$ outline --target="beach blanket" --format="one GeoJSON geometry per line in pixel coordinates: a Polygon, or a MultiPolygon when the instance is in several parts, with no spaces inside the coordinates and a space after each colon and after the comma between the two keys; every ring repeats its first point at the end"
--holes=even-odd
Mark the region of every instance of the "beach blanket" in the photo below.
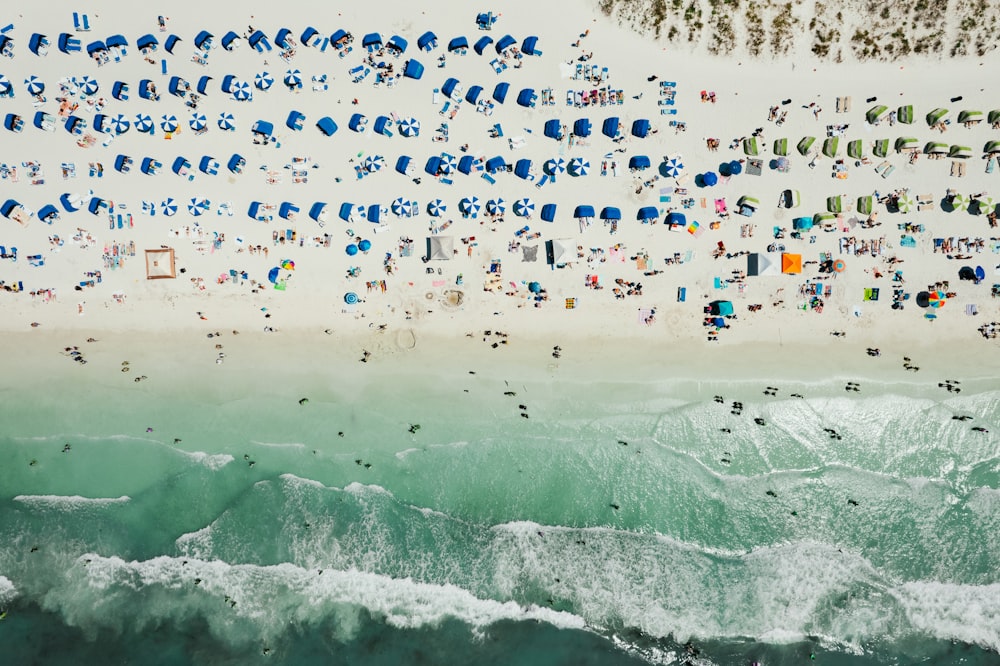
{"type": "Polygon", "coordinates": [[[537,261],[538,246],[536,245],[534,246],[522,246],[522,256],[524,262],[533,262],[537,261]]]}

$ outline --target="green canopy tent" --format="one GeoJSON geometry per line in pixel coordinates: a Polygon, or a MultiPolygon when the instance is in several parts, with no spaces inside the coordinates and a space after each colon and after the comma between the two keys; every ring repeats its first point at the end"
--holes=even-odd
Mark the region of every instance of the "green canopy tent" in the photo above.
{"type": "Polygon", "coordinates": [[[904,192],[897,198],[896,207],[899,213],[908,214],[913,210],[914,205],[914,201],[908,194],[904,192]]]}
{"type": "Polygon", "coordinates": [[[773,151],[777,156],[788,156],[788,138],[782,138],[774,140],[773,151]]]}
{"type": "Polygon", "coordinates": [[[884,158],[888,155],[889,145],[889,139],[879,139],[874,141],[873,148],[873,152],[877,157],[884,158]]]}
{"type": "Polygon", "coordinates": [[[967,124],[978,123],[984,121],[984,115],[981,111],[975,110],[964,110],[959,113],[958,120],[960,123],[967,124]]]}
{"type": "Polygon", "coordinates": [[[988,114],[988,122],[996,129],[1000,129],[1000,109],[991,110],[988,114]]]}
{"type": "Polygon", "coordinates": [[[836,220],[836,215],[832,213],[827,212],[825,213],[818,213],[813,216],[813,221],[814,225],[820,225],[825,222],[830,222],[836,220]]]}
{"type": "Polygon", "coordinates": [[[867,196],[860,196],[857,200],[857,209],[860,214],[869,215],[873,212],[873,196],[869,195],[867,196]]]}
{"type": "Polygon", "coordinates": [[[831,137],[824,140],[822,152],[825,156],[832,158],[836,157],[839,147],[839,137],[831,137]]]}
{"type": "Polygon", "coordinates": [[[810,137],[805,137],[801,139],[797,146],[797,149],[800,154],[804,156],[808,155],[809,152],[816,140],[816,137],[810,137]]]}
{"type": "Polygon", "coordinates": [[[854,159],[859,160],[865,156],[864,153],[863,141],[859,139],[848,142],[847,151],[848,156],[854,159]]]}
{"type": "Polygon", "coordinates": [[[949,203],[952,210],[959,212],[967,210],[969,206],[970,200],[968,196],[960,194],[951,195],[949,203]]]}
{"type": "Polygon", "coordinates": [[[866,119],[869,124],[876,124],[886,117],[889,110],[887,106],[883,105],[875,105],[866,112],[866,119]]]}
{"type": "Polygon", "coordinates": [[[976,198],[972,200],[969,206],[969,211],[977,215],[986,215],[994,211],[995,207],[995,203],[992,197],[985,196],[980,198],[976,198]]]}
{"type": "Polygon", "coordinates": [[[895,150],[898,152],[919,150],[919,144],[917,139],[913,137],[898,137],[895,142],[895,150]]]}
{"type": "Polygon", "coordinates": [[[947,153],[950,158],[967,159],[971,158],[973,153],[971,147],[959,145],[952,145],[947,153]]]}
{"type": "Polygon", "coordinates": [[[755,197],[745,195],[738,198],[737,205],[738,213],[750,217],[760,206],[760,201],[755,197]]]}
{"type": "Polygon", "coordinates": [[[759,150],[757,141],[757,137],[747,137],[743,142],[743,148],[746,155],[751,156],[756,156],[759,154],[759,150]]]}
{"type": "Polygon", "coordinates": [[[1000,153],[1000,140],[991,140],[984,145],[983,152],[989,154],[996,153],[1000,153]]]}
{"type": "Polygon", "coordinates": [[[936,108],[927,114],[926,119],[928,125],[933,126],[941,122],[945,117],[949,113],[947,109],[941,108],[936,108]]]}
{"type": "Polygon", "coordinates": [[[800,192],[797,190],[787,189],[782,192],[782,202],[785,208],[795,208],[799,206],[801,202],[800,192]]]}
{"type": "Polygon", "coordinates": [[[897,119],[900,123],[907,124],[912,124],[914,121],[914,113],[912,105],[905,105],[899,107],[897,111],[897,119]]]}
{"type": "Polygon", "coordinates": [[[930,141],[925,144],[924,151],[927,154],[944,154],[948,152],[949,147],[946,143],[930,141]]]}
{"type": "Polygon", "coordinates": [[[843,197],[839,195],[835,196],[827,197],[827,210],[831,213],[839,213],[843,212],[843,197]]]}

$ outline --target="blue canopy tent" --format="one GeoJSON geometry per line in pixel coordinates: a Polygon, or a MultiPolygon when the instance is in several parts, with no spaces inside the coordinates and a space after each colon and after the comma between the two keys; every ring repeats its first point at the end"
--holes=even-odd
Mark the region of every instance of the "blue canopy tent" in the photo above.
{"type": "Polygon", "coordinates": [[[526,55],[534,55],[541,56],[542,52],[537,49],[538,36],[529,36],[523,40],[521,50],[522,53],[526,55]]]}
{"type": "Polygon", "coordinates": [[[395,170],[402,175],[409,175],[413,171],[412,158],[405,155],[403,155],[398,158],[395,166],[395,170]]]}
{"type": "Polygon", "coordinates": [[[311,207],[308,214],[311,219],[321,224],[325,222],[327,213],[326,211],[327,203],[323,202],[315,202],[311,207]]]}
{"type": "Polygon", "coordinates": [[[207,90],[208,84],[212,79],[213,77],[206,75],[202,75],[199,79],[198,83],[196,87],[197,92],[202,95],[207,95],[207,90]]]}
{"type": "Polygon", "coordinates": [[[393,35],[386,44],[386,50],[393,55],[397,57],[405,52],[408,46],[407,40],[397,35],[393,35]]]}
{"type": "Polygon", "coordinates": [[[336,49],[340,50],[349,43],[353,41],[353,37],[350,33],[343,29],[338,29],[330,36],[330,42],[334,47],[336,49]]]}
{"type": "Polygon", "coordinates": [[[506,168],[506,162],[502,156],[496,156],[487,160],[485,164],[486,171],[494,175],[497,172],[506,168]]]}
{"type": "Polygon", "coordinates": [[[602,126],[602,133],[606,136],[613,139],[617,138],[619,136],[620,128],[620,119],[617,117],[610,117],[605,119],[602,126]]]}
{"type": "Polygon", "coordinates": [[[562,125],[558,119],[552,119],[545,122],[543,132],[545,137],[561,140],[563,138],[562,125]]]}
{"type": "Polygon", "coordinates": [[[640,138],[644,138],[650,133],[650,122],[646,119],[638,119],[633,122],[631,131],[633,136],[640,138]]]}
{"type": "Polygon", "coordinates": [[[510,84],[506,82],[501,82],[496,85],[493,92],[493,98],[497,103],[503,104],[509,91],[510,84]]]}
{"type": "Polygon", "coordinates": [[[441,157],[437,156],[431,156],[425,164],[425,172],[432,176],[436,176],[439,175],[443,161],[441,157]]]}
{"type": "Polygon", "coordinates": [[[140,171],[147,175],[156,175],[158,169],[162,167],[162,164],[157,160],[151,157],[145,157],[140,166],[140,171]]]}
{"type": "Polygon", "coordinates": [[[492,38],[488,36],[483,36],[476,42],[474,46],[474,50],[478,55],[482,56],[484,51],[488,46],[494,42],[492,38]]]}
{"type": "Polygon", "coordinates": [[[13,132],[20,132],[23,128],[23,121],[20,116],[10,113],[6,115],[4,122],[4,127],[13,132]]]}
{"type": "Polygon", "coordinates": [[[168,86],[168,90],[170,94],[181,97],[185,96],[190,87],[187,81],[177,75],[171,77],[168,86]]]}
{"type": "Polygon", "coordinates": [[[491,30],[493,25],[497,21],[498,15],[493,14],[490,10],[490,12],[481,12],[477,14],[476,21],[477,27],[481,30],[491,30]]]}
{"type": "Polygon", "coordinates": [[[274,128],[273,123],[262,120],[256,120],[251,129],[252,133],[256,135],[260,135],[268,139],[272,136],[274,128]]]}
{"type": "Polygon", "coordinates": [[[53,131],[54,129],[55,117],[43,111],[37,111],[34,116],[33,123],[35,127],[47,131],[53,131]]]}
{"type": "Polygon", "coordinates": [[[378,116],[374,123],[374,129],[375,133],[390,137],[394,136],[390,128],[394,125],[392,119],[386,116],[378,116]]]}
{"type": "Polygon", "coordinates": [[[220,167],[219,162],[209,155],[204,155],[199,162],[199,171],[208,175],[217,175],[219,167],[220,167]]]}
{"type": "Polygon", "coordinates": [[[81,51],[82,49],[81,41],[69,33],[61,33],[57,42],[58,49],[62,52],[68,54],[81,51]]]}
{"type": "Polygon", "coordinates": [[[459,81],[454,78],[448,78],[442,86],[441,91],[444,96],[450,98],[455,90],[459,85],[459,81]]]}
{"type": "Polygon", "coordinates": [[[729,316],[734,314],[734,309],[733,304],[729,301],[718,300],[710,303],[710,313],[715,316],[723,316],[721,317],[729,316]]]}
{"type": "Polygon", "coordinates": [[[432,31],[427,31],[417,39],[417,43],[418,49],[429,52],[437,47],[437,36],[432,31]]]}
{"type": "Polygon", "coordinates": [[[793,219],[793,229],[798,230],[807,231],[813,228],[814,224],[814,221],[812,217],[801,217],[793,219]]]}
{"type": "Polygon", "coordinates": [[[508,49],[516,44],[516,39],[508,34],[496,41],[495,48],[496,54],[501,54],[508,49]]]}
{"type": "Polygon", "coordinates": [[[314,42],[319,42],[319,32],[316,28],[309,26],[304,30],[300,36],[300,42],[305,46],[314,46],[314,42]]]}
{"type": "Polygon", "coordinates": [[[139,96],[144,99],[151,100],[155,100],[155,87],[151,80],[147,79],[142,79],[139,83],[139,96]]]}
{"type": "Polygon", "coordinates": [[[92,122],[93,129],[97,132],[105,133],[110,131],[110,124],[108,116],[104,114],[99,113],[94,115],[92,122]]]}
{"type": "Polygon", "coordinates": [[[246,164],[245,158],[238,154],[233,154],[227,163],[227,167],[232,173],[241,174],[246,164]]]}
{"type": "Polygon", "coordinates": [[[329,117],[327,116],[320,119],[317,123],[317,128],[326,136],[332,136],[337,131],[338,127],[337,124],[329,117]]]}
{"type": "Polygon", "coordinates": [[[619,208],[615,207],[604,207],[600,214],[600,219],[605,220],[621,220],[621,212],[619,208]]]}
{"type": "Polygon", "coordinates": [[[194,44],[198,50],[210,50],[212,47],[212,41],[214,36],[206,30],[201,30],[195,37],[194,44]]]}
{"type": "Polygon", "coordinates": [[[284,219],[293,219],[295,214],[299,212],[300,208],[291,202],[281,202],[279,209],[279,216],[284,219]]]}
{"type": "Polygon", "coordinates": [[[88,206],[88,211],[95,216],[101,214],[102,210],[107,213],[109,209],[107,202],[101,198],[95,196],[90,199],[88,206]]]}
{"type": "Polygon", "coordinates": [[[587,218],[591,218],[595,217],[595,210],[593,206],[589,205],[579,205],[575,207],[573,217],[578,219],[587,218]]]}
{"type": "Polygon", "coordinates": [[[582,118],[575,121],[573,127],[573,135],[580,137],[587,137],[591,135],[592,127],[590,120],[586,118],[582,118]]]}
{"type": "Polygon", "coordinates": [[[537,96],[533,88],[525,88],[520,91],[517,98],[517,104],[526,108],[534,108],[537,96]]]}
{"type": "Polygon", "coordinates": [[[473,85],[466,94],[465,98],[468,103],[473,104],[477,104],[479,97],[483,93],[483,88],[478,85],[473,85]]]}
{"type": "Polygon", "coordinates": [[[261,53],[272,50],[272,47],[266,35],[260,30],[255,30],[248,38],[248,44],[257,51],[261,53]]]}
{"type": "Polygon", "coordinates": [[[466,175],[470,175],[473,168],[475,162],[475,158],[470,155],[463,155],[459,161],[458,166],[458,171],[466,175]]]}
{"type": "Polygon", "coordinates": [[[76,116],[69,116],[66,120],[64,126],[67,132],[74,134],[81,134],[87,125],[85,120],[76,116]]]}
{"type": "Polygon", "coordinates": [[[262,215],[263,203],[256,201],[252,201],[248,207],[248,215],[251,219],[258,220],[262,219],[264,216],[262,215]]]}
{"type": "Polygon", "coordinates": [[[531,159],[521,159],[516,162],[514,170],[514,174],[518,177],[527,180],[529,180],[532,163],[531,159]]]}
{"type": "Polygon", "coordinates": [[[174,34],[170,34],[167,38],[164,44],[164,48],[168,53],[173,54],[173,50],[177,44],[182,40],[174,34]]]}
{"type": "Polygon", "coordinates": [[[129,45],[127,40],[122,34],[117,34],[108,37],[105,41],[105,44],[110,48],[119,48],[124,56],[124,49],[129,45]]]}
{"type": "Polygon", "coordinates": [[[409,59],[405,64],[403,73],[404,77],[410,78],[418,81],[422,76],[424,71],[424,65],[414,59],[409,59]]]}
{"type": "Polygon", "coordinates": [[[301,131],[305,119],[305,115],[299,111],[293,109],[289,114],[289,115],[286,121],[286,126],[291,129],[297,131],[301,131]]]}
{"type": "Polygon", "coordinates": [[[687,227],[686,217],[683,213],[675,212],[669,212],[665,220],[665,224],[669,226],[678,226],[687,227]]]}
{"type": "Polygon", "coordinates": [[[118,154],[115,159],[114,164],[114,169],[121,173],[126,173],[128,172],[133,161],[131,157],[123,154],[118,154]]]}
{"type": "Polygon", "coordinates": [[[228,31],[222,38],[220,41],[222,48],[227,51],[233,51],[238,44],[237,40],[241,37],[233,31],[228,31]]]}
{"type": "Polygon", "coordinates": [[[651,166],[651,162],[649,157],[644,155],[635,155],[630,158],[628,165],[629,169],[636,170],[645,170],[651,166]]]}
{"type": "Polygon", "coordinates": [[[344,202],[339,206],[338,217],[345,221],[350,222],[354,208],[354,204],[348,202],[344,202]]]}
{"type": "Polygon", "coordinates": [[[381,219],[382,207],[378,204],[373,204],[368,207],[367,215],[367,219],[374,224],[380,223],[381,219]]]}
{"type": "Polygon", "coordinates": [[[238,82],[238,80],[236,76],[232,74],[228,74],[223,77],[220,89],[223,93],[228,94],[232,94],[234,84],[238,82]]]}
{"type": "Polygon", "coordinates": [[[184,156],[178,156],[173,162],[171,169],[177,175],[185,176],[192,165],[184,156]]]}
{"type": "Polygon", "coordinates": [[[639,221],[656,220],[659,216],[659,212],[657,208],[652,206],[646,206],[639,209],[636,219],[639,221]]]}
{"type": "Polygon", "coordinates": [[[448,51],[450,52],[464,54],[468,48],[468,41],[466,37],[462,36],[458,36],[450,40],[448,46],[448,51]]]}
{"type": "Polygon", "coordinates": [[[77,204],[78,197],[69,193],[63,193],[59,198],[60,203],[67,212],[75,212],[79,210],[79,206],[77,204]]]}
{"type": "Polygon", "coordinates": [[[349,129],[360,133],[365,131],[367,124],[367,118],[362,114],[358,113],[354,113],[349,120],[349,129]]]}
{"type": "Polygon", "coordinates": [[[546,204],[542,206],[540,216],[543,221],[550,222],[554,222],[557,207],[556,204],[546,204]]]}
{"type": "Polygon", "coordinates": [[[112,86],[112,97],[121,101],[128,101],[128,96],[129,86],[127,83],[120,81],[116,81],[112,86]]]}
{"type": "Polygon", "coordinates": [[[47,224],[51,224],[59,219],[59,212],[55,205],[47,204],[41,207],[37,213],[38,219],[47,224]]]}
{"type": "Polygon", "coordinates": [[[99,40],[96,40],[87,45],[87,51],[88,55],[93,56],[96,54],[107,51],[107,47],[103,41],[99,40]]]}
{"type": "Polygon", "coordinates": [[[38,33],[33,33],[29,39],[29,50],[38,57],[46,54],[49,41],[45,35],[38,33]]]}
{"type": "Polygon", "coordinates": [[[364,36],[362,40],[362,44],[370,53],[382,49],[383,43],[380,33],[369,33],[364,36]]]}
{"type": "Polygon", "coordinates": [[[141,51],[149,51],[151,52],[156,50],[159,42],[155,36],[151,34],[147,34],[138,38],[136,42],[137,48],[141,51]]]}
{"type": "Polygon", "coordinates": [[[287,28],[282,28],[275,34],[274,44],[283,50],[293,48],[294,44],[292,40],[292,31],[287,28]]]}

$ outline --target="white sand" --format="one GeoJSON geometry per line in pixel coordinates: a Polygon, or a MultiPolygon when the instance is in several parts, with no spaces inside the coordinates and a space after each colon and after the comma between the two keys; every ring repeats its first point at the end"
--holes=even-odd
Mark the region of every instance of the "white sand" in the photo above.
{"type": "Polygon", "coordinates": [[[185,2],[170,4],[168,33],[157,32],[155,8],[90,9],[91,32],[76,35],[84,42],[122,32],[130,41],[127,57],[99,68],[84,54],[64,55],[54,47],[59,31],[72,31],[70,12],[26,5],[15,22],[16,57],[0,64],[17,91],[16,99],[0,101],[0,110],[21,113],[27,126],[19,136],[2,129],[5,163],[18,166],[20,182],[0,181],[0,193],[36,210],[65,192],[93,191],[133,215],[135,228],[109,231],[107,218],[77,211],[49,226],[35,219],[25,229],[0,218],[0,245],[18,247],[18,262],[0,261],[0,281],[23,281],[26,293],[1,293],[4,330],[99,336],[101,332],[239,331],[253,340],[270,325],[280,334],[362,336],[352,352],[383,334],[401,348],[498,328],[521,340],[614,340],[656,354],[678,343],[695,354],[707,345],[701,310],[712,299],[732,300],[739,318],[709,346],[808,342],[820,348],[879,346],[892,351],[960,345],[972,354],[996,349],[975,327],[1000,318],[989,286],[999,280],[986,217],[940,211],[946,189],[1000,195],[980,156],[984,142],[1000,136],[986,121],[969,130],[956,122],[962,108],[989,112],[994,103],[983,89],[997,60],[908,61],[890,65],[820,65],[801,55],[782,63],[755,63],[670,52],[613,24],[587,5],[538,15],[537,5],[520,0],[493,5],[503,15],[491,34],[476,31],[474,8],[430,4],[417,16],[409,3],[358,4],[328,17],[304,4],[234,11],[185,2]],[[811,262],[827,251],[847,262],[844,274],[818,276],[833,289],[822,313],[801,309],[800,285],[817,275],[813,264],[800,275],[748,278],[744,288],[714,289],[712,280],[746,268],[746,258],[712,260],[711,252],[721,240],[729,252],[765,250],[774,224],[790,228],[792,217],[824,211],[827,196],[841,194],[852,204],[858,196],[897,189],[934,196],[935,210],[901,215],[877,206],[881,226],[848,234],[817,231],[779,241],[811,262]],[[49,135],[31,127],[32,107],[22,81],[31,73],[45,80],[48,112],[57,112],[58,80],[64,76],[95,75],[108,102],[105,114],[176,114],[184,130],[168,141],[130,131],[109,145],[81,149],[61,127],[49,135]],[[831,159],[820,157],[814,169],[793,147],[805,135],[816,136],[819,150],[828,124],[850,124],[840,144],[859,137],[870,155],[872,139],[906,136],[972,146],[965,178],[949,177],[950,160],[907,162],[893,150],[887,160],[897,169],[885,180],[870,166],[849,166],[848,180],[831,179],[831,159]],[[555,156],[589,158],[593,171],[580,179],[563,174],[540,190],[510,174],[498,174],[496,185],[459,173],[449,187],[422,173],[420,186],[393,170],[397,155],[412,155],[419,171],[428,157],[444,149],[457,157],[466,142],[472,155],[533,159],[539,176],[543,160],[555,156]],[[684,212],[706,229],[700,237],[634,221],[639,206],[680,206],[659,202],[659,188],[674,183],[664,177],[637,197],[626,163],[636,153],[651,157],[650,178],[666,155],[682,154],[695,207],[684,212]],[[273,51],[264,57],[245,45],[226,53],[217,42],[229,28],[243,35],[249,22],[272,36],[285,25],[298,37],[307,24],[327,35],[342,26],[354,32],[354,52],[345,58],[300,46],[289,66],[273,51]],[[408,53],[428,67],[421,81],[401,80],[393,88],[351,83],[346,70],[362,61],[361,36],[372,30],[409,39],[408,53]],[[446,69],[434,66],[452,36],[538,35],[542,57],[525,57],[523,67],[496,76],[485,55],[448,56],[446,69]],[[452,76],[490,92],[499,80],[512,83],[508,99],[488,119],[467,104],[450,124],[450,142],[432,142],[443,101],[432,105],[432,90],[452,76]],[[586,52],[626,94],[623,106],[578,109],[565,106],[566,90],[599,87],[565,78],[565,64],[586,52]],[[763,126],[763,176],[740,175],[714,188],[696,188],[693,176],[745,155],[728,144],[763,126]],[[956,294],[931,322],[910,298],[903,312],[891,310],[893,282],[886,258],[902,258],[906,289],[914,295],[937,280],[949,280],[956,294]],[[340,202],[387,205],[399,195],[420,202],[421,214],[409,220],[388,215],[389,231],[375,234],[369,222],[345,223],[336,217],[340,202]],[[468,195],[512,201],[528,195],[538,206],[530,223],[515,217],[509,208],[503,225],[460,218],[458,201],[468,195]],[[209,118],[210,130],[198,137],[186,127],[190,112],[168,89],[158,61],[193,84],[205,73],[215,77],[198,110],[209,118]],[[424,126],[418,139],[353,133],[346,127],[352,113],[414,115],[424,126]],[[577,263],[556,271],[545,265],[545,240],[565,238],[584,249],[622,247],[623,262],[577,263]],[[458,254],[450,261],[420,262],[430,223],[425,204],[443,198],[458,254]],[[568,124],[583,116],[594,122],[589,145],[568,148],[542,136],[543,121],[556,117],[568,124]],[[274,88],[238,104],[217,88],[227,72],[249,81],[263,69],[277,78],[274,88]],[[863,121],[871,95],[887,105],[914,104],[915,124],[869,127],[863,121]],[[659,133],[616,145],[599,133],[602,120],[649,118],[659,133]],[[141,251],[163,245],[177,249],[178,279],[147,281],[141,251]],[[599,219],[582,234],[571,213],[577,203],[620,207],[624,218],[613,236],[599,219]],[[986,250],[965,262],[932,253],[932,237],[985,237],[986,250]],[[301,210],[295,223],[250,221],[245,212],[252,200],[297,203],[301,210]],[[155,66],[144,62],[133,44],[145,32],[183,37],[173,56],[158,51],[155,66]],[[224,163],[219,176],[197,175],[191,183],[168,171],[177,154],[196,163],[206,153],[224,163]],[[541,233],[538,262],[525,264],[507,245],[525,223],[541,233]],[[840,255],[837,240],[849,234],[861,241],[885,238],[881,257],[840,255]],[[272,233],[287,227],[306,239],[331,233],[330,248],[273,244],[272,233]],[[194,34],[205,27],[217,37],[207,68],[191,62],[194,34]],[[138,250],[118,271],[103,267],[104,246],[132,241],[138,250]],[[253,145],[249,127],[258,118],[275,122],[281,147],[253,145]],[[359,181],[349,160],[359,153],[384,155],[387,167],[359,181]],[[768,168],[774,138],[789,138],[791,172],[783,175],[768,168]],[[553,88],[556,106],[518,107],[517,90],[553,88]],[[285,292],[271,289],[266,274],[282,258],[296,262],[285,292]],[[181,211],[173,218],[144,216],[140,202],[176,198],[181,211]],[[658,82],[677,82],[676,116],[660,116],[658,82]],[[938,105],[951,109],[952,124],[944,135],[928,128],[923,116],[938,105]],[[482,290],[491,258],[502,262],[502,285],[516,296],[482,290]],[[229,269],[243,270],[266,287],[253,294],[250,284],[215,283],[229,269]],[[369,255],[347,258],[348,228],[374,243],[369,255]],[[293,184],[288,165],[294,156],[311,158],[308,184],[293,184]],[[900,248],[898,223],[924,224],[915,248],[900,248]],[[643,283],[643,295],[616,300],[612,292],[616,278],[643,283]],[[54,42],[46,59],[27,52],[28,37],[37,30],[54,42]],[[956,279],[961,265],[983,265],[988,277],[980,286],[956,279]],[[300,68],[306,82],[298,94],[284,89],[280,79],[288,67],[300,68]],[[757,196],[762,206],[751,220],[735,215],[737,198],[757,196]],[[187,215],[186,203],[198,195],[212,200],[212,212],[198,219],[187,215]],[[139,100],[137,82],[146,76],[158,83],[160,102],[139,100]],[[802,207],[788,211],[774,206],[786,187],[800,190],[802,207]],[[599,175],[603,155],[620,147],[618,177],[599,175]],[[341,127],[333,138],[322,137],[312,124],[322,115],[331,115],[341,127]],[[416,40],[428,28],[438,33],[439,47],[430,54],[417,51],[416,40]],[[768,108],[791,97],[784,127],[767,122],[768,108]],[[30,185],[21,161],[41,161],[46,184],[30,185]],[[629,258],[643,249],[661,275],[645,276],[629,258]],[[305,215],[315,200],[330,204],[324,229],[305,215]],[[248,158],[243,176],[225,173],[225,160],[236,151],[248,158]],[[143,156],[156,156],[165,166],[156,178],[137,171],[143,156]],[[550,299],[535,308],[526,291],[531,280],[543,284],[550,299]],[[221,110],[235,114],[238,131],[224,134],[214,124],[221,110]],[[120,103],[109,96],[115,79],[131,83],[131,100],[120,103]],[[732,214],[714,230],[713,199],[724,197],[732,214]],[[293,107],[308,116],[302,133],[283,127],[293,107]],[[121,152],[136,159],[129,175],[113,171],[114,156],[121,152]],[[102,270],[102,283],[78,292],[72,288],[93,271],[102,270]],[[558,203],[556,222],[544,223],[537,216],[544,203],[558,203]],[[414,239],[413,257],[398,257],[397,241],[401,235],[414,239]],[[328,73],[331,90],[313,93],[309,78],[328,73]],[[459,288],[465,297],[458,308],[444,303],[444,290],[459,288]],[[169,229],[193,228],[199,222],[202,238],[174,237],[169,229]],[[71,239],[79,227],[97,240],[84,249],[71,239]],[[663,258],[691,250],[693,261],[667,266],[663,258]],[[75,162],[77,179],[62,181],[59,163],[75,162]],[[834,113],[838,96],[852,96],[851,113],[834,113]],[[386,251],[396,257],[396,272],[386,276],[381,263],[386,251]],[[103,162],[104,178],[88,178],[87,162],[103,162]],[[364,281],[385,279],[388,292],[367,292],[364,281]],[[584,276],[597,273],[605,290],[584,288],[584,276]],[[267,185],[263,164],[282,175],[283,183],[267,185]],[[58,291],[52,303],[26,292],[47,288],[58,291]],[[863,302],[864,287],[880,287],[879,302],[863,302]],[[218,202],[232,201],[233,217],[215,215],[218,202]],[[365,300],[352,310],[343,306],[348,290],[365,300]],[[509,151],[506,137],[525,136],[525,148],[509,151]],[[655,324],[640,324],[640,310],[656,309],[655,324]],[[499,121],[506,138],[491,140],[486,131],[499,121]],[[216,231],[227,239],[215,253],[207,243],[216,231]],[[268,258],[244,251],[250,245],[268,246],[268,258]],[[700,90],[715,91],[716,104],[700,102],[700,90]],[[45,267],[30,267],[27,256],[42,253],[45,267]],[[679,135],[666,122],[673,117],[688,125],[679,135]],[[719,152],[706,151],[705,137],[719,138],[719,152]],[[754,237],[741,239],[740,226],[755,224],[754,237]],[[687,302],[676,303],[677,287],[687,287],[687,302]],[[344,277],[349,266],[361,267],[359,279],[344,277]],[[966,304],[977,304],[979,316],[965,316],[966,304]],[[56,249],[47,238],[57,233],[65,245],[56,249]],[[818,120],[806,106],[814,101],[822,110],[818,120]],[[847,332],[846,343],[829,336],[834,330],[847,332]],[[471,254],[459,239],[475,236],[471,254]],[[576,309],[565,309],[565,298],[576,298],[576,309]],[[579,49],[570,45],[589,29],[579,49]]]}

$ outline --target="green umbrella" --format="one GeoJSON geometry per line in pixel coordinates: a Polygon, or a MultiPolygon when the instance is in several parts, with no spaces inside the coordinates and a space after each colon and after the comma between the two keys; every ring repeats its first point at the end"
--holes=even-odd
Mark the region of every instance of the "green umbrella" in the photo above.
{"type": "Polygon", "coordinates": [[[985,153],[996,153],[1000,152],[1000,140],[992,140],[987,142],[984,146],[983,151],[985,153]]]}
{"type": "Polygon", "coordinates": [[[738,200],[737,205],[741,207],[745,205],[755,209],[760,207],[760,202],[758,198],[747,195],[744,195],[738,200]]]}
{"type": "Polygon", "coordinates": [[[937,108],[927,114],[926,119],[928,125],[933,126],[941,122],[948,113],[948,110],[943,108],[937,108]]]}
{"type": "Polygon", "coordinates": [[[913,209],[914,203],[913,199],[908,196],[908,194],[904,193],[897,198],[897,208],[900,213],[909,213],[913,209]]]}
{"type": "Polygon", "coordinates": [[[835,158],[839,148],[839,137],[830,137],[825,140],[822,150],[823,154],[831,158],[835,158]]]}
{"type": "Polygon", "coordinates": [[[857,204],[857,209],[860,214],[870,215],[873,209],[873,196],[870,195],[858,197],[857,204]]]}
{"type": "Polygon", "coordinates": [[[818,225],[822,223],[827,221],[831,221],[836,219],[836,215],[832,213],[826,212],[828,213],[819,213],[815,214],[813,218],[814,224],[818,225]]]}
{"type": "Polygon", "coordinates": [[[827,198],[827,210],[832,213],[838,213],[842,212],[843,208],[843,197],[838,195],[839,196],[832,196],[827,198]]]}
{"type": "Polygon", "coordinates": [[[848,143],[847,148],[847,152],[848,156],[854,159],[862,159],[864,155],[863,141],[859,139],[858,140],[854,140],[848,143]]]}
{"type": "Polygon", "coordinates": [[[948,152],[948,156],[951,158],[967,159],[972,157],[972,151],[971,147],[959,145],[952,145],[948,152]]]}
{"type": "Polygon", "coordinates": [[[782,138],[774,141],[773,151],[776,155],[781,156],[788,156],[788,138],[782,138]]]}
{"type": "Polygon", "coordinates": [[[800,140],[797,147],[798,151],[801,155],[806,156],[809,152],[816,139],[815,137],[805,137],[800,140]]]}
{"type": "Polygon", "coordinates": [[[991,110],[988,114],[988,122],[992,125],[1000,124],[1000,109],[991,110]]]}
{"type": "Polygon", "coordinates": [[[994,210],[995,206],[993,198],[988,196],[985,196],[981,198],[972,199],[968,209],[978,215],[984,215],[988,214],[994,210]]]}
{"type": "Polygon", "coordinates": [[[900,123],[907,124],[912,124],[914,120],[914,113],[912,105],[907,105],[903,106],[900,106],[897,111],[897,119],[900,123]]]}
{"type": "Polygon", "coordinates": [[[919,148],[919,143],[917,139],[913,137],[898,137],[895,142],[895,148],[898,153],[904,150],[915,150],[919,148]]]}
{"type": "Polygon", "coordinates": [[[888,155],[889,139],[879,139],[874,142],[873,153],[878,157],[884,158],[888,155]]]}
{"type": "Polygon", "coordinates": [[[947,144],[940,142],[931,141],[926,143],[923,151],[927,154],[940,154],[947,153],[949,148],[947,144]]]}
{"type": "Polygon", "coordinates": [[[969,197],[961,194],[956,194],[951,197],[951,208],[955,211],[964,211],[968,208],[970,201],[969,197]]]}
{"type": "Polygon", "coordinates": [[[964,110],[959,113],[958,120],[961,123],[969,123],[980,122],[984,119],[984,115],[981,111],[975,110],[964,110]]]}
{"type": "Polygon", "coordinates": [[[888,107],[884,105],[876,105],[867,111],[866,115],[866,119],[869,124],[876,124],[886,116],[888,112],[888,107]]]}

